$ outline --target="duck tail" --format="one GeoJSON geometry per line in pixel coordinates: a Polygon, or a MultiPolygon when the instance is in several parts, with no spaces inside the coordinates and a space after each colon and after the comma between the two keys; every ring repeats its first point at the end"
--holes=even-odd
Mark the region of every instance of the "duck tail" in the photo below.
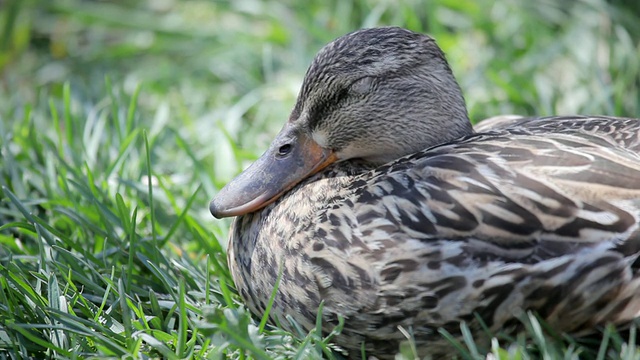
{"type": "Polygon", "coordinates": [[[523,308],[534,310],[550,325],[560,331],[579,336],[587,335],[597,328],[610,323],[623,328],[640,315],[640,252],[626,256],[615,250],[602,248],[535,264],[529,268],[527,277],[521,279],[518,286],[523,308]]]}

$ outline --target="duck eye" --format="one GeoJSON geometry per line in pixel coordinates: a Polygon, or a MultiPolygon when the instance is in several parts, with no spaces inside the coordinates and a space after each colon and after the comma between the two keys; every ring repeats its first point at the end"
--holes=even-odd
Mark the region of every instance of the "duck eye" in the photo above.
{"type": "Polygon", "coordinates": [[[283,144],[278,150],[278,155],[281,156],[285,156],[289,154],[291,152],[292,146],[291,144],[283,144]]]}
{"type": "Polygon", "coordinates": [[[349,88],[349,92],[355,95],[365,95],[371,91],[374,80],[373,77],[368,76],[359,79],[352,83],[349,88]]]}

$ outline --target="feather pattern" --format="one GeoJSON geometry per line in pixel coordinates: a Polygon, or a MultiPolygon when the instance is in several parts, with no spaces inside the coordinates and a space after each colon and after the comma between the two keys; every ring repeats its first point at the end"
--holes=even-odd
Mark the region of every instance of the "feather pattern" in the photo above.
{"type": "Polygon", "coordinates": [[[502,329],[524,309],[533,309],[560,331],[576,333],[608,322],[621,323],[635,318],[640,310],[640,282],[634,262],[639,248],[640,171],[639,142],[640,124],[639,120],[587,117],[524,119],[502,129],[471,135],[457,142],[439,146],[400,159],[385,166],[369,169],[368,164],[339,163],[302,183],[266,209],[238,218],[233,226],[229,257],[237,287],[254,312],[262,313],[281,266],[283,276],[272,312],[273,319],[291,315],[308,329],[313,328],[319,303],[324,300],[328,331],[340,315],[348,318],[342,339],[349,338],[348,348],[359,348],[359,342],[366,341],[373,353],[393,354],[389,340],[403,340],[396,327],[412,328],[418,343],[429,347],[430,353],[445,345],[436,330],[441,326],[457,334],[460,320],[475,324],[474,311],[494,330],[502,329]]]}
{"type": "Polygon", "coordinates": [[[438,327],[458,335],[460,321],[466,321],[479,341],[484,336],[477,319],[478,315],[492,331],[515,329],[518,325],[517,317],[527,310],[534,310],[557,331],[580,335],[606,323],[625,324],[640,315],[640,266],[636,261],[640,248],[640,120],[627,118],[571,116],[540,118],[507,118],[484,125],[456,140],[441,143],[382,165],[359,159],[337,162],[305,179],[263,209],[236,218],[230,231],[229,264],[238,289],[253,313],[262,314],[281,270],[282,278],[269,316],[286,327],[285,316],[291,316],[307,331],[315,327],[318,306],[324,301],[323,328],[329,332],[342,316],[346,319],[343,333],[334,340],[348,350],[358,352],[363,342],[368,353],[381,358],[392,358],[404,336],[397,328],[412,329],[420,355],[443,356],[450,353],[450,345],[438,334],[438,327]]]}

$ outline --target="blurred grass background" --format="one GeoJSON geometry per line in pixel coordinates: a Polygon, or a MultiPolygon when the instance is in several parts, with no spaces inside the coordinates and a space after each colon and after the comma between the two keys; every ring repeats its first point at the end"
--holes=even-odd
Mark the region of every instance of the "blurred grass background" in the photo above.
{"type": "MultiPolygon", "coordinates": [[[[339,36],[362,27],[397,25],[433,35],[445,52],[463,89],[473,121],[500,114],[542,115],[563,114],[599,114],[640,117],[640,3],[633,0],[500,0],[359,0],[299,1],[239,0],[233,1],[163,0],[0,0],[0,358],[72,358],[93,356],[187,358],[341,357],[330,350],[330,339],[318,333],[291,335],[253,323],[234,293],[225,258],[227,222],[212,220],[206,206],[217,190],[263,150],[287,118],[308,64],[321,46],[339,36]]],[[[532,336],[539,349],[531,351],[522,338],[506,340],[493,350],[498,358],[570,357],[575,356],[638,358],[636,346],[607,332],[593,354],[580,345],[560,339],[560,345],[532,336]]],[[[466,342],[461,358],[479,358],[471,342],[466,342]]]]}

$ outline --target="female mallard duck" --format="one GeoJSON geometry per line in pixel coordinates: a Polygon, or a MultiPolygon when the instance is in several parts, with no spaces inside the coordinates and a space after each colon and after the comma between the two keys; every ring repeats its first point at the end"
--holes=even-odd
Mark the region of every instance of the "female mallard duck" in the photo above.
{"type": "Polygon", "coordinates": [[[557,331],[578,334],[605,323],[624,324],[640,313],[640,261],[636,261],[640,248],[640,119],[577,116],[496,121],[481,132],[473,132],[461,92],[443,54],[432,38],[399,28],[377,28],[357,31],[333,41],[318,53],[307,73],[291,117],[264,155],[223,189],[209,206],[214,217],[237,216],[230,232],[229,263],[240,294],[254,314],[263,314],[281,270],[281,278],[270,314],[272,319],[290,316],[307,330],[314,327],[319,305],[324,300],[324,329],[331,330],[341,316],[345,318],[344,329],[334,341],[358,355],[363,342],[368,354],[383,358],[392,357],[404,337],[400,326],[413,334],[420,355],[444,354],[449,348],[437,328],[459,334],[459,323],[464,320],[479,339],[484,335],[474,313],[492,330],[510,329],[524,310],[534,310],[557,331]]]}

